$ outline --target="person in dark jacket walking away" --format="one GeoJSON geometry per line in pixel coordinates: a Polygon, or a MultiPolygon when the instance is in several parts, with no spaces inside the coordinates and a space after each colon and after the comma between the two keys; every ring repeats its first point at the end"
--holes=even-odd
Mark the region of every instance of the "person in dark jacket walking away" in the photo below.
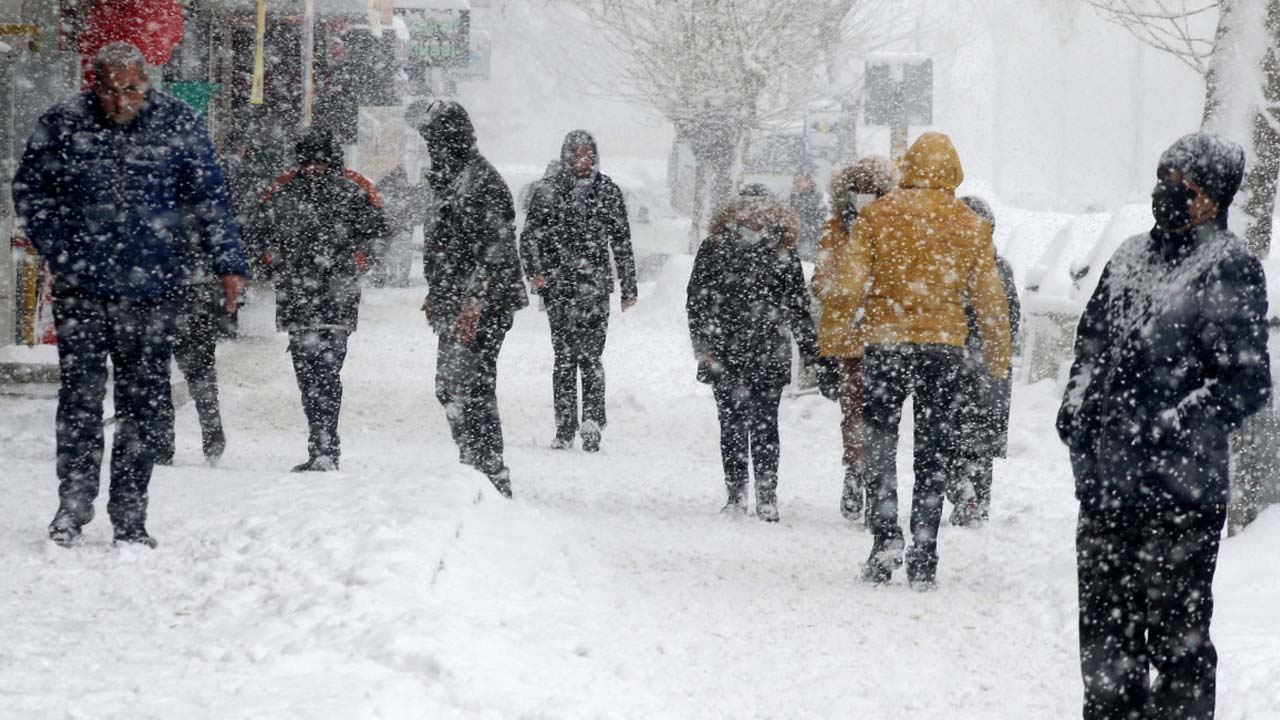
{"type": "Polygon", "coordinates": [[[54,276],[54,314],[60,369],[56,448],[60,506],[49,528],[50,539],[65,546],[75,543],[94,515],[103,446],[103,409],[109,356],[113,365],[116,421],[111,461],[109,511],[115,541],[156,547],[145,526],[149,485],[156,453],[150,432],[167,373],[178,309],[178,287],[188,269],[186,222],[191,221],[221,283],[226,309],[233,308],[247,268],[223,178],[204,124],[188,106],[150,88],[145,61],[137,47],[123,42],[106,45],[94,59],[95,88],[59,103],[42,116],[28,144],[13,183],[14,201],[29,237],[54,276]]]}
{"type": "Polygon", "coordinates": [[[493,166],[478,152],[474,128],[463,106],[453,101],[437,101],[430,104],[414,124],[427,143],[432,163],[429,181],[439,203],[438,217],[425,241],[424,271],[429,291],[422,308],[438,339],[436,394],[444,409],[462,462],[484,473],[503,496],[512,497],[510,473],[503,460],[503,439],[496,397],[498,355],[516,311],[529,305],[514,231],[514,205],[508,186],[493,166]]]}
{"type": "Polygon", "coordinates": [[[838,371],[838,396],[841,409],[842,461],[844,468],[840,505],[840,511],[845,519],[862,521],[867,473],[864,450],[862,413],[865,391],[862,368],[864,344],[857,318],[844,313],[840,303],[821,304],[827,293],[839,293],[840,289],[831,285],[832,259],[837,251],[851,236],[853,226],[861,210],[893,190],[897,182],[896,171],[888,157],[870,155],[833,176],[831,181],[832,215],[819,242],[812,285],[813,294],[820,304],[818,342],[821,354],[836,364],[838,371]]]}
{"type": "MultiPolygon", "coordinates": [[[[189,269],[179,291],[179,308],[172,352],[187,383],[189,393],[195,405],[202,435],[202,450],[208,464],[216,464],[225,450],[226,440],[219,405],[216,365],[216,345],[228,316],[222,294],[208,258],[197,242],[192,242],[189,251],[189,269]]],[[[162,384],[163,396],[158,402],[154,425],[157,464],[168,465],[173,462],[175,451],[175,411],[169,379],[169,364],[165,362],[166,381],[162,384]]]]}
{"type": "MultiPolygon", "coordinates": [[[[952,404],[958,420],[956,451],[949,459],[954,465],[948,474],[947,498],[954,506],[949,522],[956,526],[970,526],[989,520],[994,457],[1006,457],[1012,384],[1011,377],[995,378],[986,373],[983,338],[977,314],[970,303],[965,305],[968,329],[957,394],[952,404]]],[[[1012,268],[1006,259],[996,254],[996,264],[1008,305],[1011,343],[1016,344],[1020,326],[1021,305],[1017,293],[1012,268]]],[[[960,201],[989,223],[994,233],[995,219],[992,210],[983,199],[969,195],[960,201]]]]}
{"type": "Polygon", "coordinates": [[[694,351],[698,361],[698,380],[712,385],[720,423],[722,461],[727,492],[725,514],[746,515],[749,466],[754,470],[757,517],[770,523],[779,521],[776,493],[779,462],[778,413],[782,390],[790,380],[793,336],[807,366],[818,369],[823,387],[835,388],[834,368],[820,362],[807,289],[800,262],[794,251],[798,230],[794,214],[782,204],[769,198],[738,198],[718,210],[712,220],[709,236],[700,244],[687,290],[687,317],[694,351]]]}
{"type": "Polygon", "coordinates": [[[584,129],[568,133],[561,148],[560,171],[533,194],[521,242],[526,273],[533,289],[544,300],[549,320],[554,355],[553,386],[556,433],[553,448],[570,449],[580,427],[584,451],[597,452],[606,421],[604,369],[601,358],[605,346],[616,263],[623,312],[636,303],[637,287],[629,224],[621,190],[608,176],[598,171],[598,150],[594,138],[584,129]],[[581,425],[579,421],[578,377],[580,372],[582,388],[581,425]]]}
{"type": "Polygon", "coordinates": [[[956,441],[957,421],[953,409],[968,329],[965,306],[974,307],[985,340],[986,371],[995,378],[1008,375],[1010,352],[1008,305],[998,276],[989,225],[953,195],[964,176],[957,152],[946,134],[923,133],[904,156],[900,188],[861,210],[848,240],[834,251],[827,289],[823,295],[824,309],[857,320],[865,347],[863,366],[866,394],[863,411],[873,545],[861,577],[869,583],[886,583],[904,560],[905,541],[899,524],[896,464],[899,425],[905,399],[912,396],[914,412],[914,477],[911,516],[912,548],[905,555],[910,585],[915,590],[931,590],[936,583],[937,537],[943,511],[943,498],[956,441]]]}
{"type": "Polygon", "coordinates": [[[349,335],[356,330],[360,299],[360,277],[376,259],[375,250],[390,232],[376,188],[362,176],[343,167],[343,149],[329,130],[311,129],[295,146],[297,169],[280,177],[267,191],[254,223],[254,234],[268,251],[263,261],[271,267],[277,295],[276,326],[289,334],[289,348],[309,429],[307,461],[294,467],[293,472],[337,470],[341,452],[338,428],[342,397],[341,372],[347,351],[349,335]]]}
{"type": "Polygon", "coordinates": [[[378,253],[378,260],[372,272],[372,280],[376,286],[408,287],[414,252],[412,240],[414,226],[422,224],[431,200],[425,182],[411,183],[406,167],[402,164],[397,166],[378,183],[378,192],[383,202],[391,230],[387,240],[378,253]]]}
{"type": "Polygon", "coordinates": [[[1074,361],[1057,421],[1058,433],[1069,450],[1080,505],[1077,538],[1080,647],[1085,720],[1144,718],[1207,720],[1215,715],[1216,653],[1209,634],[1213,605],[1212,584],[1229,495],[1228,436],[1269,401],[1271,392],[1265,279],[1260,261],[1227,228],[1228,208],[1243,178],[1245,155],[1238,145],[1202,131],[1177,140],[1160,158],[1152,201],[1154,229],[1125,241],[1107,264],[1077,326],[1074,361]]]}

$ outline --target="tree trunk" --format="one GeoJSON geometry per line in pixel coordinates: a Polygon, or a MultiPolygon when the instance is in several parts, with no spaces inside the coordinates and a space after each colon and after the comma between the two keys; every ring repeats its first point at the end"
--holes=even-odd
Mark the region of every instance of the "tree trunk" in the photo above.
{"type": "Polygon", "coordinates": [[[1254,117],[1252,138],[1254,161],[1245,181],[1247,197],[1243,210],[1252,220],[1245,234],[1246,243],[1261,258],[1266,258],[1269,251],[1276,197],[1277,177],[1280,173],[1280,123],[1280,60],[1277,56],[1280,51],[1280,0],[1269,0],[1267,11],[1267,31],[1270,43],[1262,64],[1263,82],[1262,93],[1267,106],[1259,110],[1254,117]]]}

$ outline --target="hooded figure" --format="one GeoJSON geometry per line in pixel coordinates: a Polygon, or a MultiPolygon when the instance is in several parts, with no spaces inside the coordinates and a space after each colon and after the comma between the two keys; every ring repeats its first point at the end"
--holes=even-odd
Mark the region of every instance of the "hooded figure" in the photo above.
{"type": "MultiPolygon", "coordinates": [[[[985,370],[985,341],[976,312],[970,304],[965,308],[969,326],[958,393],[955,403],[959,434],[956,441],[956,453],[950,457],[956,464],[949,476],[947,499],[954,504],[951,525],[966,526],[989,519],[994,458],[1006,456],[1012,383],[1010,377],[994,379],[985,370]]],[[[1020,325],[1021,308],[1011,267],[1007,260],[997,254],[996,262],[1008,305],[1011,341],[1016,341],[1020,325]]],[[[960,200],[986,221],[994,233],[995,217],[989,205],[980,198],[968,195],[960,200]]]]}
{"type": "Polygon", "coordinates": [[[503,440],[496,398],[497,359],[506,334],[512,325],[514,313],[528,304],[515,237],[513,200],[507,185],[493,166],[480,155],[471,121],[462,106],[453,101],[435,101],[417,119],[417,128],[426,142],[432,163],[428,179],[438,203],[437,218],[425,240],[424,271],[429,291],[422,308],[438,338],[436,394],[444,408],[462,462],[482,471],[501,494],[511,497],[510,474],[503,461],[503,440]]]}
{"type": "Polygon", "coordinates": [[[1084,718],[1143,717],[1212,718],[1214,710],[1216,655],[1209,634],[1214,569],[1229,496],[1228,435],[1267,403],[1271,395],[1265,279],[1258,259],[1227,228],[1227,210],[1244,174],[1244,153],[1237,145],[1205,132],[1178,139],[1161,157],[1152,198],[1154,229],[1125,241],[1108,262],[1080,320],[1075,339],[1075,357],[1057,421],[1058,434],[1069,449],[1080,507],[1077,534],[1081,661],[1085,689],[1084,718]]]}
{"type": "Polygon", "coordinates": [[[908,576],[914,589],[930,589],[935,582],[937,533],[956,440],[953,407],[968,329],[966,307],[972,307],[985,342],[984,365],[991,377],[1002,378],[1008,374],[1010,354],[1009,310],[995,260],[990,225],[954,196],[964,176],[956,150],[947,135],[925,132],[909,149],[903,161],[901,188],[861,210],[849,239],[833,252],[830,270],[818,288],[825,310],[856,324],[866,348],[862,367],[867,396],[863,405],[870,523],[874,536],[872,552],[864,568],[863,579],[882,584],[902,562],[905,543],[898,523],[896,461],[899,419],[906,397],[914,396],[915,430],[915,479],[911,523],[913,546],[908,556],[908,576]]]}
{"type": "Polygon", "coordinates": [[[890,159],[872,154],[836,174],[831,179],[832,212],[819,243],[812,285],[814,296],[820,304],[818,342],[822,355],[835,361],[838,369],[836,393],[840,403],[844,474],[840,506],[842,515],[847,519],[861,519],[865,503],[866,473],[863,444],[862,408],[864,397],[862,370],[863,343],[858,324],[839,303],[825,304],[823,297],[830,287],[828,280],[835,251],[848,241],[859,210],[892,191],[896,185],[896,174],[890,159]]]}
{"type": "Polygon", "coordinates": [[[606,424],[604,371],[601,359],[606,340],[611,295],[615,288],[614,265],[621,290],[621,309],[626,311],[636,303],[637,286],[629,223],[621,190],[609,177],[599,172],[598,148],[593,137],[583,129],[569,132],[562,146],[556,174],[533,193],[521,241],[526,273],[533,288],[545,300],[555,358],[553,381],[556,436],[553,447],[560,449],[571,447],[580,429],[584,450],[595,452],[606,424]],[[578,374],[582,383],[581,423],[578,416],[578,374]]]}
{"type": "Polygon", "coordinates": [[[290,335],[289,347],[309,429],[308,460],[292,469],[296,472],[337,470],[340,457],[338,426],[342,397],[341,370],[345,360],[349,335],[356,330],[360,298],[360,277],[377,259],[377,251],[390,231],[378,192],[366,178],[343,167],[343,148],[328,130],[312,129],[295,144],[297,168],[279,178],[267,191],[251,226],[259,246],[268,248],[264,261],[271,266],[276,292],[276,326],[290,335]]]}
{"type": "Polygon", "coordinates": [[[791,379],[792,339],[799,347],[806,365],[817,369],[822,376],[833,371],[819,362],[808,293],[799,259],[793,250],[799,234],[793,213],[785,205],[769,198],[736,198],[713,215],[709,236],[700,245],[687,290],[687,316],[693,347],[698,360],[698,380],[712,385],[720,420],[722,460],[728,497],[724,513],[746,514],[749,468],[754,470],[757,516],[764,521],[778,522],[776,493],[779,456],[778,411],[782,390],[791,379]]]}

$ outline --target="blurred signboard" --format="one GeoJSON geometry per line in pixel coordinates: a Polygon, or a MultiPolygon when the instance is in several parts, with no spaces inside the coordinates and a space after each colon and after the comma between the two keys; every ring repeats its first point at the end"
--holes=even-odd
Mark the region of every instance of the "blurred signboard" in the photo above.
{"type": "Polygon", "coordinates": [[[396,14],[402,16],[409,35],[407,46],[406,70],[411,78],[419,78],[432,68],[447,68],[464,67],[468,64],[470,51],[470,10],[453,8],[448,9],[430,8],[396,8],[396,14]]]}
{"type": "Polygon", "coordinates": [[[876,54],[866,60],[864,118],[867,125],[893,126],[928,125],[932,122],[933,69],[931,57],[919,54],[876,54]]]}

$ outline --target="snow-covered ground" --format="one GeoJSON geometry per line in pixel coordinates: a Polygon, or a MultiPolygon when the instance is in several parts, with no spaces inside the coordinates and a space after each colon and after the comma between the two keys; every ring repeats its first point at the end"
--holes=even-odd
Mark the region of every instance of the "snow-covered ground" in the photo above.
{"type": "MultiPolygon", "coordinates": [[[[837,513],[840,472],[836,406],[814,395],[783,400],[780,525],[723,518],[716,420],[709,390],[695,382],[682,308],[690,259],[677,256],[643,292],[640,306],[613,319],[608,351],[610,425],[600,455],[551,451],[550,352],[545,315],[522,311],[502,354],[499,392],[516,500],[501,500],[479,474],[460,468],[432,387],[435,343],[418,311],[421,289],[369,291],[347,361],[341,473],[290,475],[305,453],[305,428],[283,337],[272,332],[270,301],[261,297],[244,312],[242,339],[218,350],[230,447],[219,468],[203,466],[193,408],[180,409],[177,463],[154,474],[149,527],[160,549],[112,548],[105,513],[86,529],[87,544],[67,551],[44,539],[55,505],[52,400],[0,398],[0,718],[1006,718],[1019,720],[1078,716],[1072,484],[1064,453],[1051,428],[1059,391],[1049,382],[1015,388],[1010,457],[997,465],[994,522],[978,531],[943,528],[938,592],[914,594],[899,576],[889,587],[869,588],[856,579],[871,540],[837,513]]],[[[1220,654],[1219,719],[1280,718],[1280,565],[1280,510],[1271,510],[1245,533],[1223,543],[1214,629],[1220,654]]],[[[899,456],[904,486],[912,476],[907,448],[899,456]]]]}

